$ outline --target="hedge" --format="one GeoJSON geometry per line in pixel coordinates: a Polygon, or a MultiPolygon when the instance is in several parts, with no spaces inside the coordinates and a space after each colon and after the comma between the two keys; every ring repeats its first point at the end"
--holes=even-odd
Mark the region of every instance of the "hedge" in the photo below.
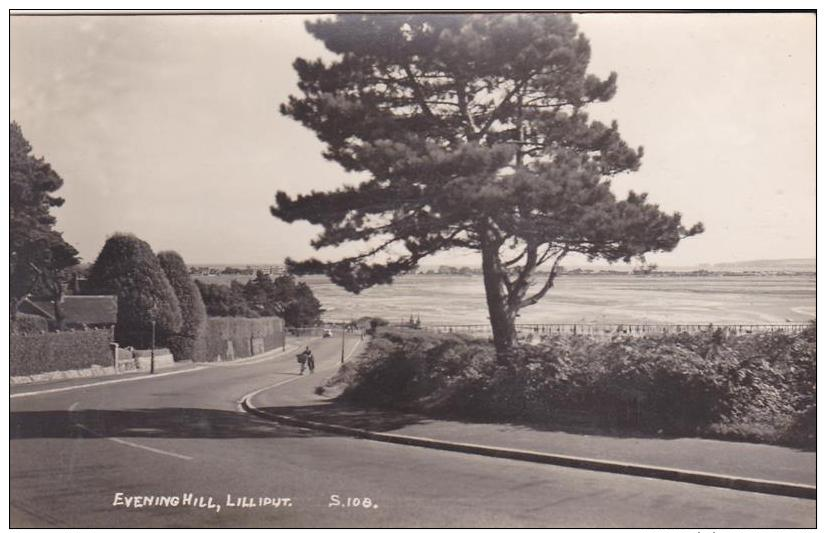
{"type": "Polygon", "coordinates": [[[247,357],[282,346],[284,341],[284,325],[282,319],[275,317],[249,318],[239,317],[211,317],[207,319],[205,338],[206,351],[193,354],[192,361],[205,361],[228,360],[247,357]]]}
{"type": "Polygon", "coordinates": [[[814,323],[802,333],[777,332],[729,336],[722,331],[670,334],[648,337],[619,337],[603,340],[580,336],[552,336],[535,346],[519,346],[510,352],[507,365],[498,365],[492,344],[460,335],[387,328],[380,330],[362,356],[344,366],[328,385],[345,385],[344,397],[357,403],[457,417],[548,423],[577,421],[590,425],[671,436],[705,436],[812,447],[816,441],[816,327],[814,323]]]}
{"type": "Polygon", "coordinates": [[[11,332],[13,334],[25,335],[32,334],[44,333],[49,331],[49,325],[47,319],[41,316],[22,313],[17,313],[16,318],[10,322],[11,332]]]}
{"type": "Polygon", "coordinates": [[[82,369],[91,367],[92,365],[109,366],[113,365],[110,343],[113,342],[114,333],[112,328],[77,331],[68,331],[49,333],[10,336],[10,376],[23,376],[55,371],[82,369]]]}

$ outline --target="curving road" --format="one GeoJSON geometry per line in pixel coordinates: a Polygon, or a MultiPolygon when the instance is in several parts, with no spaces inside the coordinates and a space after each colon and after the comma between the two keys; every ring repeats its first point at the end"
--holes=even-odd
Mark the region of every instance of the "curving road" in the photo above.
{"type": "MultiPolygon", "coordinates": [[[[80,527],[699,527],[815,527],[815,501],[756,494],[649,479],[594,472],[367,441],[278,425],[241,412],[237,402],[250,392],[267,388],[266,400],[294,404],[334,372],[341,354],[341,339],[314,339],[311,343],[319,368],[314,376],[300,376],[292,353],[237,364],[203,365],[192,371],[153,378],[11,398],[10,429],[11,526],[80,527]]],[[[359,338],[346,339],[345,353],[358,354],[359,338]]]]}

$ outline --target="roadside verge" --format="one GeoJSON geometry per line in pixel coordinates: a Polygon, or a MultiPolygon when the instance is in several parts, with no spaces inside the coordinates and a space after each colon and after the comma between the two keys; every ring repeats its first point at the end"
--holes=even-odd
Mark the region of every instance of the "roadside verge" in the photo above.
{"type": "Polygon", "coordinates": [[[376,441],[478,455],[605,472],[659,479],[752,492],[809,499],[816,499],[816,486],[681,469],[557,454],[437,439],[393,433],[381,432],[309,420],[265,411],[257,407],[252,400],[255,395],[265,390],[259,390],[245,396],[240,404],[245,411],[256,416],[284,424],[376,441]]]}

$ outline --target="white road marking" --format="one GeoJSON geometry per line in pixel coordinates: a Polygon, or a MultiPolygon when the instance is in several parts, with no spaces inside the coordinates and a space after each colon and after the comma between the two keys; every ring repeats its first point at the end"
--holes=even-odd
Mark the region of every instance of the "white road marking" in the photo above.
{"type": "MultiPolygon", "coordinates": [[[[286,384],[303,378],[305,376],[296,376],[296,377],[263,387],[247,394],[237,401],[236,408],[239,412],[246,412],[241,405],[245,402],[252,407],[255,407],[250,400],[250,398],[264,391],[273,389],[286,384]]],[[[356,348],[361,344],[362,340],[359,339],[344,359],[345,362],[352,356],[356,348]]],[[[331,365],[318,369],[320,370],[328,370],[340,365],[340,362],[336,362],[331,365]]]]}
{"type": "Polygon", "coordinates": [[[185,460],[192,460],[192,457],[162,450],[148,446],[137,444],[113,437],[108,437],[92,430],[81,424],[74,424],[78,427],[98,437],[104,438],[119,444],[155,453],[169,456],[185,460]]]}
{"type": "Polygon", "coordinates": [[[68,411],[71,412],[75,411],[75,410],[79,404],[80,403],[76,401],[69,406],[68,411]]]}
{"type": "Polygon", "coordinates": [[[24,392],[11,394],[9,398],[14,398],[41,395],[66,391],[93,387],[119,383],[133,381],[157,378],[185,373],[198,371],[207,369],[207,366],[200,366],[192,368],[160,374],[153,374],[129,378],[118,379],[70,386],[52,389],[24,392]]]}

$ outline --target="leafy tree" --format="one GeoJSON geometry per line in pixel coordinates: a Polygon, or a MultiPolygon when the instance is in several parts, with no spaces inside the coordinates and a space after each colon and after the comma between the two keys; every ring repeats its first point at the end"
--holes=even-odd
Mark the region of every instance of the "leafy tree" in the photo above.
{"type": "Polygon", "coordinates": [[[420,259],[444,250],[463,247],[480,253],[488,308],[497,352],[504,355],[515,341],[515,320],[520,310],[537,302],[552,288],[560,260],[572,253],[614,261],[642,257],[647,252],[672,250],[682,238],[702,232],[702,225],[684,228],[679,214],[664,214],[643,195],[632,192],[621,201],[610,191],[610,177],[638,169],[643,149],[632,150],[620,137],[617,125],[591,121],[583,109],[590,103],[608,101],[616,92],[616,74],[601,79],[586,73],[591,48],[568,14],[506,14],[460,15],[422,14],[378,15],[349,14],[306,24],[309,32],[340,57],[330,64],[298,58],[294,63],[302,96],[293,96],[280,110],[314,131],[327,148],[323,155],[349,171],[364,172],[371,177],[359,185],[293,197],[279,191],[271,214],[287,222],[305,220],[324,229],[311,243],[317,249],[352,242],[364,242],[364,252],[337,261],[287,260],[291,273],[325,273],[334,282],[355,293],[415,269],[420,259]],[[538,266],[551,265],[541,283],[529,294],[538,266]]]}
{"type": "Polygon", "coordinates": [[[287,327],[307,327],[319,324],[323,310],[320,303],[313,293],[311,288],[304,282],[296,282],[295,278],[290,275],[278,276],[274,281],[274,287],[273,300],[278,303],[283,310],[277,314],[283,318],[287,327]]]}
{"type": "Polygon", "coordinates": [[[287,275],[272,279],[259,270],[255,277],[244,285],[233,280],[229,286],[204,283],[196,280],[196,285],[200,290],[210,316],[244,316],[248,317],[271,316],[283,317],[288,327],[303,327],[317,325],[323,312],[321,305],[308,285],[302,282],[297,283],[293,276],[287,275]]]}
{"type": "Polygon", "coordinates": [[[275,300],[275,285],[271,278],[258,269],[254,278],[247,282],[243,289],[244,296],[250,308],[256,311],[262,316],[269,316],[282,315],[283,307],[279,302],[275,300]]]}
{"type": "Polygon", "coordinates": [[[56,220],[50,212],[50,208],[61,206],[65,200],[52,195],[63,185],[63,180],[44,159],[32,155],[32,147],[23,135],[20,126],[12,121],[10,125],[9,178],[9,210],[10,214],[9,237],[10,259],[10,316],[14,319],[19,302],[33,291],[39,283],[56,298],[55,310],[58,315],[57,301],[62,294],[65,270],[78,263],[77,250],[66,242],[60,233],[53,229],[56,220]]]}
{"type": "Polygon", "coordinates": [[[90,271],[87,283],[88,291],[93,294],[115,294],[118,298],[118,313],[114,337],[123,346],[129,345],[139,348],[148,348],[151,343],[151,324],[154,319],[156,326],[156,342],[164,341],[181,331],[182,317],[178,299],[150,245],[131,234],[115,234],[107,240],[90,271]]]}
{"type": "Polygon", "coordinates": [[[244,285],[241,284],[234,280],[228,285],[223,285],[206,283],[196,280],[195,283],[200,292],[209,316],[233,316],[254,317],[261,316],[251,309],[244,295],[244,285]]]}
{"type": "Polygon", "coordinates": [[[158,254],[158,260],[179,302],[182,320],[180,331],[166,339],[166,344],[177,359],[192,359],[195,352],[205,350],[205,341],[204,337],[207,317],[206,309],[199,290],[190,276],[189,271],[183,259],[176,251],[165,251],[158,254]]]}

